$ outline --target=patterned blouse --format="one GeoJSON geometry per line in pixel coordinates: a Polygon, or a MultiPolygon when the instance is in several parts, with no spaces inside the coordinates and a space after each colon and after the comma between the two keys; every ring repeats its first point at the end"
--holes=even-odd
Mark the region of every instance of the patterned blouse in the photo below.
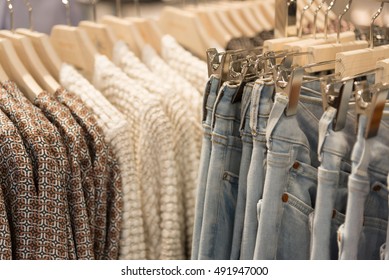
{"type": "Polygon", "coordinates": [[[35,101],[35,105],[40,108],[50,122],[55,125],[60,133],[68,152],[71,171],[70,183],[67,193],[70,210],[70,216],[72,225],[77,256],[77,259],[94,259],[93,244],[94,238],[95,218],[93,210],[95,201],[94,192],[93,171],[91,158],[85,138],[85,133],[75,120],[68,108],[59,103],[50,93],[42,92],[35,101]]]}
{"type": "Polygon", "coordinates": [[[58,131],[45,117],[40,110],[31,104],[18,89],[15,83],[7,81],[1,84],[2,88],[0,92],[0,109],[4,112],[17,128],[22,138],[27,153],[32,163],[32,173],[37,195],[36,212],[25,211],[37,219],[32,219],[32,224],[25,224],[30,227],[27,231],[33,233],[33,237],[29,241],[36,244],[35,256],[29,255],[24,255],[29,258],[32,257],[35,259],[75,259],[76,257],[68,206],[67,196],[66,192],[69,186],[70,170],[66,148],[58,131]]]}
{"type": "Polygon", "coordinates": [[[32,162],[28,155],[21,137],[18,130],[9,118],[1,111],[0,112],[0,175],[0,184],[2,191],[3,198],[0,198],[0,225],[2,234],[0,238],[0,259],[11,259],[10,250],[11,246],[10,239],[11,234],[13,240],[12,259],[33,259],[35,256],[36,245],[34,233],[36,222],[36,210],[37,194],[34,182],[32,162]],[[9,231],[8,221],[11,224],[12,232],[9,231]],[[8,213],[9,219],[7,218],[8,213]]]}
{"type": "Polygon", "coordinates": [[[92,112],[82,101],[78,96],[63,89],[56,91],[55,95],[57,99],[70,110],[73,116],[85,133],[94,171],[95,199],[95,231],[94,250],[96,259],[118,259],[119,249],[122,203],[122,186],[119,167],[113,155],[112,149],[106,144],[102,130],[98,125],[96,120],[92,112]]]}

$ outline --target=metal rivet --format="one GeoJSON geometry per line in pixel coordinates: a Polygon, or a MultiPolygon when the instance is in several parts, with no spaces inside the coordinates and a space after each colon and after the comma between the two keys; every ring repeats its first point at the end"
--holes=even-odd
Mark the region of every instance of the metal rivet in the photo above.
{"type": "Polygon", "coordinates": [[[284,193],[282,196],[282,200],[284,203],[288,202],[288,194],[284,193]]]}
{"type": "Polygon", "coordinates": [[[300,163],[299,162],[295,162],[293,165],[294,170],[295,169],[298,169],[300,167],[300,163]]]}

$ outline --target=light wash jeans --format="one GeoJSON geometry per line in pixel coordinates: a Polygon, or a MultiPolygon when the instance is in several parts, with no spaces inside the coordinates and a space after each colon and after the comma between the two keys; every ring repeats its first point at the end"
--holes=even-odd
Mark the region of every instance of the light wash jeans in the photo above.
{"type": "Polygon", "coordinates": [[[245,86],[242,98],[242,105],[241,116],[240,133],[242,141],[242,153],[239,174],[239,184],[237,202],[235,211],[234,226],[232,242],[231,255],[230,260],[239,260],[242,240],[243,226],[245,215],[245,211],[247,191],[247,176],[250,165],[253,147],[253,141],[250,128],[250,115],[251,99],[253,87],[253,83],[249,83],[245,86]]]}
{"type": "Polygon", "coordinates": [[[206,188],[209,165],[209,161],[211,156],[211,128],[213,109],[217,96],[220,79],[215,76],[211,76],[205,88],[203,100],[203,136],[199,170],[197,192],[196,199],[194,228],[192,250],[192,260],[198,259],[199,244],[201,235],[201,228],[203,219],[204,203],[206,188]]]}
{"type": "Polygon", "coordinates": [[[313,209],[316,198],[318,157],[317,158],[318,134],[318,123],[323,113],[322,108],[322,102],[320,98],[306,97],[300,94],[300,100],[297,115],[286,117],[285,112],[288,102],[288,98],[282,95],[277,94],[269,119],[266,131],[267,149],[267,163],[263,197],[259,202],[258,208],[260,217],[259,221],[254,258],[270,260],[277,259],[309,259],[310,255],[311,224],[313,216],[313,209]]]}
{"type": "Polygon", "coordinates": [[[389,130],[385,123],[382,122],[377,136],[369,139],[363,137],[367,122],[365,116],[360,116],[359,123],[357,141],[353,148],[352,157],[352,172],[349,178],[348,187],[348,196],[345,223],[339,229],[338,238],[340,259],[345,260],[351,260],[362,259],[366,260],[375,259],[380,259],[380,247],[385,243],[387,226],[388,212],[388,191],[386,186],[389,167],[389,130]]]}
{"type": "Polygon", "coordinates": [[[205,260],[212,259],[230,259],[235,212],[238,189],[239,173],[242,148],[242,143],[239,130],[240,124],[241,102],[232,103],[232,99],[238,89],[237,85],[228,83],[224,83],[219,93],[213,109],[212,132],[212,147],[207,180],[201,236],[199,250],[199,259],[205,260]]]}
{"type": "Polygon", "coordinates": [[[334,131],[332,127],[336,113],[336,109],[329,107],[323,115],[319,123],[319,134],[318,153],[321,164],[318,171],[318,183],[312,233],[311,255],[311,259],[316,260],[331,260],[338,259],[338,253],[337,232],[340,225],[344,223],[347,200],[347,185],[349,173],[351,172],[351,152],[355,142],[356,138],[354,131],[355,118],[349,115],[344,129],[340,131],[334,131]]]}
{"type": "Polygon", "coordinates": [[[253,140],[253,148],[250,166],[247,177],[247,195],[244,222],[240,259],[245,260],[253,260],[257,231],[258,226],[257,213],[257,206],[258,202],[262,197],[263,189],[265,178],[265,171],[267,147],[266,146],[266,128],[270,112],[272,108],[273,104],[274,84],[262,79],[260,79],[255,82],[251,98],[250,127],[253,140]]]}

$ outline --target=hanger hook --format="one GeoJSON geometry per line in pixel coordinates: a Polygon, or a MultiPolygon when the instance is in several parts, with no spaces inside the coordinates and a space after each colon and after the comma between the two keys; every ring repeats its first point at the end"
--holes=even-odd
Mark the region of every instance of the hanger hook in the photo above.
{"type": "Polygon", "coordinates": [[[324,26],[325,30],[324,31],[325,35],[325,39],[328,39],[328,17],[329,13],[333,8],[336,2],[336,0],[332,0],[328,6],[328,7],[325,14],[325,21],[324,26]]]}
{"type": "Polygon", "coordinates": [[[96,2],[98,1],[94,0],[90,0],[90,3],[92,7],[92,19],[95,23],[97,20],[97,4],[96,2]]]}
{"type": "Polygon", "coordinates": [[[28,10],[29,14],[29,28],[32,32],[34,28],[33,27],[32,11],[33,10],[31,4],[29,0],[24,0],[24,2],[28,10]]]}
{"type": "Polygon", "coordinates": [[[303,24],[303,20],[305,12],[309,9],[310,9],[314,2],[314,0],[310,0],[310,2],[305,6],[304,7],[301,13],[300,20],[299,35],[298,37],[302,38],[303,24]]]}
{"type": "Polygon", "coordinates": [[[14,11],[13,6],[11,0],[7,0],[7,6],[9,11],[10,17],[10,29],[13,33],[14,29],[14,11]]]}
{"type": "Polygon", "coordinates": [[[374,48],[374,40],[373,36],[374,30],[374,23],[375,21],[379,16],[382,12],[385,2],[383,1],[380,6],[380,7],[377,11],[372,17],[370,27],[370,40],[369,44],[370,48],[374,48]]]}
{"type": "Polygon", "coordinates": [[[134,5],[136,13],[136,16],[139,17],[141,16],[140,5],[140,1],[138,0],[134,0],[134,5]]]}
{"type": "Polygon", "coordinates": [[[70,1],[68,0],[62,0],[62,2],[64,5],[66,9],[66,17],[67,25],[70,26],[71,26],[70,13],[70,1]]]}
{"type": "Polygon", "coordinates": [[[338,21],[337,38],[337,43],[340,43],[340,36],[341,22],[343,17],[349,10],[351,6],[352,2],[352,0],[349,0],[342,14],[340,16],[339,14],[338,21]]]}
{"type": "Polygon", "coordinates": [[[318,6],[314,13],[314,30],[313,34],[315,39],[316,39],[317,29],[317,19],[319,11],[321,10],[323,6],[326,2],[326,0],[323,0],[318,6]]]}
{"type": "Polygon", "coordinates": [[[122,17],[122,11],[121,0],[116,0],[116,16],[120,18],[122,17]]]}

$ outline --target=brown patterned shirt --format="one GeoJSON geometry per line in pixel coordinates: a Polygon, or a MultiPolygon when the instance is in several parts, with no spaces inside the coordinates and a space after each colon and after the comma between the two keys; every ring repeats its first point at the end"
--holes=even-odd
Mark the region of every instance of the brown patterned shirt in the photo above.
{"type": "Polygon", "coordinates": [[[96,217],[95,240],[94,247],[96,259],[118,259],[121,222],[122,199],[122,190],[120,172],[119,167],[113,155],[112,149],[105,142],[102,130],[98,125],[96,120],[92,112],[82,101],[78,96],[63,89],[56,92],[55,95],[60,102],[69,108],[76,120],[85,132],[87,141],[91,154],[94,171],[95,186],[96,192],[96,217]]]}
{"type": "Polygon", "coordinates": [[[12,252],[12,259],[34,259],[36,247],[35,233],[36,219],[36,209],[37,193],[35,187],[33,176],[33,168],[31,160],[28,155],[19,132],[15,126],[4,113],[0,110],[0,190],[0,230],[0,259],[10,259],[11,243],[11,234],[13,239],[12,252]],[[10,223],[12,231],[11,233],[8,223],[10,223]]]}
{"type": "Polygon", "coordinates": [[[38,195],[37,204],[37,223],[35,235],[37,244],[37,248],[34,259],[75,259],[76,257],[68,207],[67,197],[66,192],[69,185],[70,170],[66,148],[58,131],[45,117],[40,110],[31,104],[24,96],[17,87],[15,83],[9,81],[1,83],[2,87],[0,94],[0,108],[14,124],[18,128],[19,132],[22,137],[28,154],[32,161],[33,169],[33,176],[38,195]]]}
{"type": "Polygon", "coordinates": [[[35,105],[40,108],[50,122],[55,125],[60,133],[68,152],[71,171],[71,175],[69,187],[67,193],[70,210],[70,215],[77,255],[77,259],[94,259],[93,244],[94,233],[92,234],[91,229],[93,230],[95,226],[94,219],[94,196],[93,171],[91,159],[86,141],[84,132],[75,120],[68,108],[59,103],[50,93],[42,92],[35,101],[35,105]]]}
{"type": "Polygon", "coordinates": [[[7,208],[4,201],[4,197],[2,189],[5,187],[1,186],[0,189],[0,233],[1,231],[0,240],[0,260],[8,260],[12,259],[11,233],[7,215],[7,208]]]}

